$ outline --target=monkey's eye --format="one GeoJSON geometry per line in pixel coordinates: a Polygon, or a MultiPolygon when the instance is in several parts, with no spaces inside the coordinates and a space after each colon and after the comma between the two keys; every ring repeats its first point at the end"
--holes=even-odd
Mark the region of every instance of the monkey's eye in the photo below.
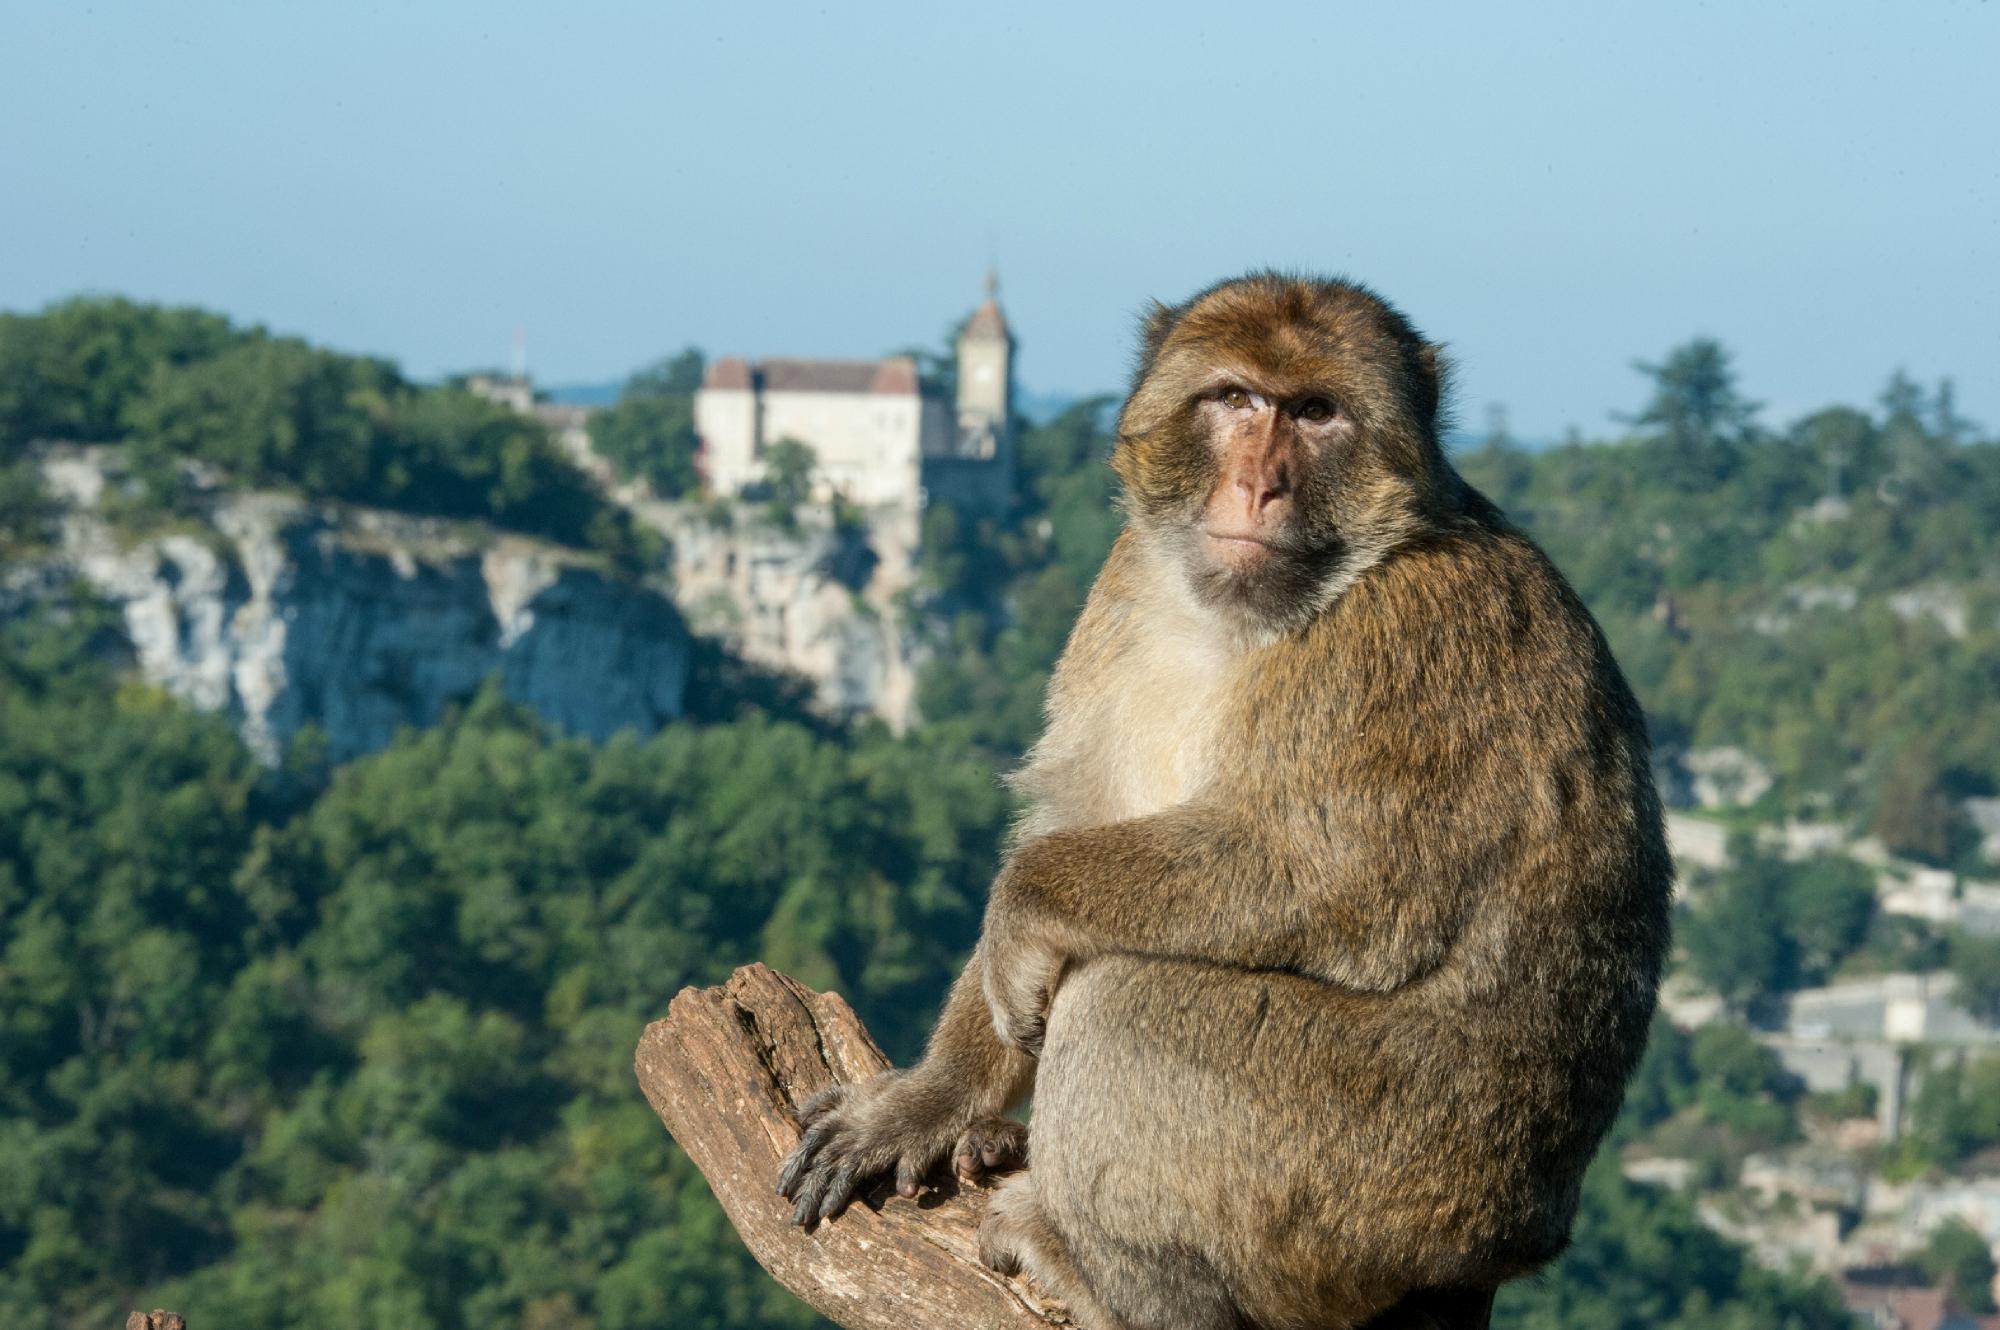
{"type": "Polygon", "coordinates": [[[1239,410],[1250,406],[1250,398],[1248,393],[1239,387],[1230,387],[1223,390],[1219,397],[1221,401],[1226,407],[1239,410]]]}
{"type": "Polygon", "coordinates": [[[1310,422],[1320,423],[1331,419],[1337,412],[1335,404],[1324,398],[1315,397],[1302,402],[1296,409],[1297,418],[1310,422]]]}

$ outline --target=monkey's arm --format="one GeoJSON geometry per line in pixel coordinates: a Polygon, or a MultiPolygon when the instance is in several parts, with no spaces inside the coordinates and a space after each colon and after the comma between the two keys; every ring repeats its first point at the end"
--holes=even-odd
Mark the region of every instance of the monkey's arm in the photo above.
{"type": "MultiPolygon", "coordinates": [[[[969,1129],[1022,1101],[1032,1088],[1035,1066],[1032,1057],[999,1041],[983,995],[983,940],[954,984],[920,1063],[907,1071],[891,1071],[855,1085],[834,1086],[813,1099],[799,1112],[805,1134],[782,1166],[778,1192],[795,1202],[795,1220],[807,1224],[840,1210],[872,1177],[893,1172],[899,1192],[914,1197],[922,1177],[964,1141],[969,1129]]],[[[1024,1138],[1011,1143],[1024,1149],[1024,1138]]]]}
{"type": "Polygon", "coordinates": [[[1341,809],[1323,807],[1260,817],[1197,802],[1127,822],[1051,834],[1021,848],[993,886],[985,923],[985,993],[1001,1040],[1031,1051],[1038,1050],[1043,1016],[1065,964],[1105,953],[1139,953],[1199,960],[1241,968],[1286,970],[1356,991],[1389,992],[1422,976],[1443,962],[1475,901],[1481,857],[1436,816],[1390,798],[1341,809]]]}

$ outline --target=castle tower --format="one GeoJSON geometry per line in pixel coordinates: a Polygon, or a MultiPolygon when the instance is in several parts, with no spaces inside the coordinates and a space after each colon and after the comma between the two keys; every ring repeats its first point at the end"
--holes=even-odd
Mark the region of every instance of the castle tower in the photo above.
{"type": "Polygon", "coordinates": [[[967,322],[956,343],[957,381],[958,456],[972,459],[1010,461],[1011,372],[1015,341],[997,301],[998,276],[989,270],[986,281],[987,298],[967,322]]]}

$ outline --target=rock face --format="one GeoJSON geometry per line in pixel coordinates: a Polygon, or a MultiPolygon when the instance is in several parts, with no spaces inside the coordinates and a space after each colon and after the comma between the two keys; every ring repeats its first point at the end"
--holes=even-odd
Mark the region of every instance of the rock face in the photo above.
{"type": "Polygon", "coordinates": [[[802,676],[812,684],[817,706],[834,715],[874,714],[899,731],[915,721],[915,674],[923,656],[909,609],[918,532],[916,515],[907,508],[888,504],[867,510],[861,523],[841,525],[826,504],[801,504],[790,527],[776,527],[751,503],[717,509],[691,503],[632,502],[633,514],[665,536],[673,548],[675,597],[697,632],[717,638],[743,659],[802,676]]]}
{"type": "Polygon", "coordinates": [[[65,505],[60,562],[121,610],[142,674],[197,707],[230,712],[259,756],[275,761],[287,739],[310,723],[323,728],[336,761],[387,745],[399,726],[425,726],[496,675],[507,695],[569,732],[603,739],[623,729],[649,734],[680,713],[691,663],[691,635],[674,605],[658,592],[604,575],[574,551],[464,525],[363,510],[321,508],[273,494],[210,492],[204,525],[125,539],[104,516],[103,498],[116,473],[116,457],[101,449],[60,449],[43,461],[45,484],[65,505]]]}

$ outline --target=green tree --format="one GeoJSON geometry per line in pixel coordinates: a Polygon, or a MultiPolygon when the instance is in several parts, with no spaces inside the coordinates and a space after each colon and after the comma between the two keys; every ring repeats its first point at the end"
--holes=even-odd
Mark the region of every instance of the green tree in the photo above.
{"type": "Polygon", "coordinates": [[[1900,503],[1934,504],[1948,497],[1957,471],[1957,442],[1967,423],[1957,416],[1954,390],[1947,380],[1934,400],[1900,368],[1892,376],[1879,399],[1884,413],[1881,438],[1890,469],[1886,481],[1890,497],[1900,503]]]}
{"type": "Polygon", "coordinates": [[[1962,1220],[1951,1219],[1936,1227],[1928,1237],[1920,1263],[1926,1275],[1947,1292],[1953,1302],[1964,1310],[1979,1314],[1993,1313],[1996,1309],[1992,1290],[1996,1268],[1986,1241],[1980,1233],[1962,1220]]]}
{"type": "Polygon", "coordinates": [[[699,442],[694,426],[693,395],[701,383],[705,364],[701,351],[692,347],[635,372],[627,381],[617,404],[591,414],[588,425],[593,450],[611,462],[624,477],[645,480],[662,497],[679,497],[695,492],[700,480],[696,464],[699,442]]]}
{"type": "Polygon", "coordinates": [[[1614,1146],[1666,1120],[1693,1101],[1697,1080],[1691,1057],[1691,1040],[1663,1013],[1655,1013],[1644,1054],[1627,1089],[1621,1113],[1613,1135],[1614,1146]]]}
{"type": "Polygon", "coordinates": [[[1935,744],[1921,740],[1904,746],[1890,761],[1882,778],[1870,829],[1892,851],[1934,865],[1950,865],[1975,837],[1960,805],[1949,790],[1941,756],[1935,744]]]}
{"type": "Polygon", "coordinates": [[[1681,930],[1686,959],[1694,974],[1713,991],[1740,1008],[1792,987],[1797,973],[1796,945],[1787,931],[1786,874],[1782,862],[1761,854],[1734,863],[1690,910],[1681,930]]]}
{"type": "Polygon", "coordinates": [[[1748,1145],[1763,1147],[1782,1143],[1798,1135],[1793,1105],[1800,1091],[1796,1081],[1785,1072],[1775,1055],[1758,1043],[1748,1029],[1730,1022],[1713,1022],[1694,1032],[1689,1051],[1689,1064],[1696,1080],[1695,1102],[1705,1119],[1734,1129],[1748,1145]]]}
{"type": "Polygon", "coordinates": [[[311,493],[343,498],[371,497],[372,483],[384,469],[394,398],[404,387],[387,364],[319,351],[298,340],[256,334],[210,358],[158,369],[145,393],[126,411],[126,422],[136,437],[135,455],[154,477],[171,475],[164,462],[171,457],[199,458],[250,485],[292,485],[311,493]]]}
{"type": "Polygon", "coordinates": [[[0,314],[0,455],[40,439],[107,443],[124,437],[126,409],[145,391],[156,370],[210,358],[243,336],[219,316],[195,309],[167,309],[116,298],[89,297],[54,303],[35,315],[0,314]]]}
{"type": "Polygon", "coordinates": [[[24,458],[13,462],[0,461],[0,555],[40,545],[48,538],[57,510],[42,486],[39,471],[32,459],[24,458]]]}
{"type": "Polygon", "coordinates": [[[795,520],[795,509],[810,496],[817,457],[811,447],[795,439],[781,438],[767,446],[764,452],[765,484],[769,496],[768,511],[781,526],[790,527],[795,520]]]}
{"type": "Polygon", "coordinates": [[[1872,874],[1844,856],[1819,855],[1793,863],[1747,843],[1738,843],[1733,862],[1691,906],[1682,930],[1686,954],[1693,973],[1720,995],[1741,1007],[1796,988],[1822,983],[1868,940],[1877,911],[1872,874]]]}
{"type": "Polygon", "coordinates": [[[1809,415],[1792,426],[1787,435],[1821,472],[1824,495],[1843,499],[1862,486],[1872,484],[1881,475],[1882,451],[1879,431],[1867,413],[1848,407],[1832,407],[1809,415]]]}
{"type": "Polygon", "coordinates": [[[627,380],[622,397],[651,398],[674,396],[689,397],[702,386],[707,362],[704,353],[697,347],[689,346],[676,353],[635,371],[627,380]]]}
{"type": "Polygon", "coordinates": [[[1010,524],[974,519],[939,504],[926,517],[921,558],[929,604],[949,618],[933,655],[919,671],[918,702],[927,724],[946,728],[1004,761],[1019,757],[1040,730],[1046,681],[1096,573],[1123,524],[1110,467],[1109,399],[1079,401],[1050,422],[1016,430],[1021,496],[1010,524]]]}
{"type": "Polygon", "coordinates": [[[1898,1143],[1902,1163],[1911,1169],[1951,1169],[1975,1152],[2000,1142],[2000,1057],[1969,1059],[1960,1055],[1934,1055],[1922,1070],[1910,1106],[1905,1135],[1898,1143]]]}
{"type": "Polygon", "coordinates": [[[1796,949],[1796,980],[1807,985],[1824,982],[1844,959],[1856,951],[1867,937],[1878,906],[1873,876],[1864,866],[1844,856],[1820,855],[1788,866],[1784,900],[1787,932],[1796,949]]]}
{"type": "Polygon", "coordinates": [[[1955,1003],[1982,1020],[1992,1021],[2000,1018],[2000,938],[1980,937],[1959,933],[1952,937],[1949,944],[1949,967],[1957,983],[1952,997],[1955,1003]]]}
{"type": "Polygon", "coordinates": [[[1664,441],[1684,468],[1698,479],[1725,473],[1736,462],[1738,450],[1749,440],[1758,406],[1739,395],[1729,352],[1713,338],[1698,337],[1670,351],[1663,361],[1656,363],[1637,362],[1636,368],[1653,380],[1653,396],[1632,421],[1664,441]]]}

